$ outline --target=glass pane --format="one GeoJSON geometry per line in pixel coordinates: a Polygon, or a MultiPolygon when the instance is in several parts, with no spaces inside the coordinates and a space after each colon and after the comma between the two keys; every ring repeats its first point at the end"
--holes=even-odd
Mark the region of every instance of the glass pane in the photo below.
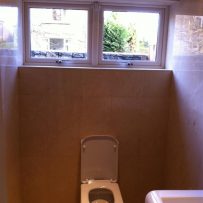
{"type": "Polygon", "coordinates": [[[109,60],[114,61],[122,60],[138,61],[136,60],[149,61],[155,61],[156,59],[157,42],[159,22],[159,13],[134,12],[124,12],[104,11],[104,18],[103,41],[103,60],[109,60]]]}
{"type": "Polygon", "coordinates": [[[85,60],[87,59],[87,35],[88,10],[74,10],[62,9],[30,8],[30,22],[31,44],[31,57],[36,58],[60,58],[72,60],[76,59],[85,60]],[[43,17],[38,18],[42,15],[43,17]]]}
{"type": "Polygon", "coordinates": [[[174,55],[180,56],[187,55],[187,56],[198,55],[203,54],[203,16],[182,15],[176,15],[175,24],[174,42],[173,51],[174,55]]]}
{"type": "Polygon", "coordinates": [[[3,49],[12,49],[12,50],[17,48],[17,32],[18,14],[18,9],[15,7],[0,7],[0,50],[3,49]]]}

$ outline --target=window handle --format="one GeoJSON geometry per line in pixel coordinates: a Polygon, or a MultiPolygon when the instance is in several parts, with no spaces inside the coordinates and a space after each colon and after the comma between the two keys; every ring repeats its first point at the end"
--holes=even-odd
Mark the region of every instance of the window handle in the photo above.
{"type": "Polygon", "coordinates": [[[62,64],[63,62],[63,60],[56,60],[57,65],[58,64],[62,64]]]}
{"type": "Polygon", "coordinates": [[[133,62],[128,62],[127,65],[129,66],[133,66],[134,65],[133,62]]]}

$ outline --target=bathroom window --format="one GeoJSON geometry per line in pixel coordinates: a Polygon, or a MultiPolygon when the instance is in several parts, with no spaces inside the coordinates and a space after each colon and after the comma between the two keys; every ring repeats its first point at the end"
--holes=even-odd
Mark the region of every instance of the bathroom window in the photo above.
{"type": "Polygon", "coordinates": [[[176,15],[175,22],[174,42],[176,43],[176,46],[174,46],[173,51],[175,56],[187,56],[202,55],[203,53],[203,16],[183,15],[176,15]]]}
{"type": "Polygon", "coordinates": [[[162,27],[163,23],[163,10],[159,9],[145,8],[128,8],[128,9],[120,7],[104,7],[102,12],[103,26],[100,32],[102,35],[102,51],[100,63],[103,64],[114,64],[118,65],[121,64],[131,66],[135,65],[139,66],[146,65],[144,66],[153,65],[161,65],[161,47],[162,37],[161,33],[163,33],[162,27]]]}
{"type": "Polygon", "coordinates": [[[9,53],[4,51],[8,50],[10,55],[11,54],[16,50],[18,45],[17,41],[18,41],[17,33],[18,15],[18,9],[15,7],[0,6],[0,55],[4,54],[8,54],[9,53]]]}
{"type": "Polygon", "coordinates": [[[167,19],[167,6],[165,5],[155,7],[146,5],[142,6],[131,5],[131,6],[120,4],[90,3],[78,4],[42,3],[32,3],[28,2],[24,3],[25,15],[25,35],[26,39],[25,48],[25,55],[24,60],[25,64],[55,65],[74,66],[103,67],[132,68],[141,67],[148,68],[163,68],[165,56],[165,50],[167,19]],[[44,16],[41,18],[38,16],[44,16]]]}
{"type": "Polygon", "coordinates": [[[61,6],[57,4],[44,5],[26,4],[26,10],[28,17],[29,21],[26,21],[26,30],[29,34],[27,38],[25,50],[26,50],[26,55],[25,62],[29,61],[31,63],[53,64],[62,62],[63,61],[70,62],[75,61],[75,63],[87,63],[89,56],[89,34],[89,8],[86,6],[61,6]]]}

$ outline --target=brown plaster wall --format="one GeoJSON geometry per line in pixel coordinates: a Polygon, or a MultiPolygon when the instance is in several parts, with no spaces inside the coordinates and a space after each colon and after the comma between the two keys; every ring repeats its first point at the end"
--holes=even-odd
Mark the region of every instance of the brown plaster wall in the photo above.
{"type": "Polygon", "coordinates": [[[18,102],[17,79],[17,68],[13,67],[4,67],[0,65],[0,75],[1,81],[0,90],[1,94],[0,95],[0,105],[1,110],[0,115],[0,120],[1,124],[0,125],[1,129],[0,133],[0,202],[5,203],[20,203],[20,187],[19,180],[20,182],[19,165],[19,151],[18,116],[18,102]]]}
{"type": "MultiPolygon", "coordinates": [[[[177,43],[175,36],[177,31],[175,27],[176,19],[176,15],[199,16],[203,16],[202,5],[203,7],[203,1],[197,0],[193,1],[187,0],[182,0],[181,2],[172,8],[169,41],[170,46],[171,44],[168,61],[173,69],[173,75],[171,95],[170,112],[167,142],[167,149],[166,172],[165,171],[166,179],[166,187],[170,189],[201,189],[203,186],[203,178],[202,174],[203,166],[203,124],[203,102],[202,104],[203,96],[203,64],[202,53],[194,53],[195,48],[191,49],[188,54],[184,53],[185,50],[180,50],[179,53],[175,53],[174,49],[177,43]]],[[[188,34],[195,39],[197,32],[191,30],[188,34]]],[[[188,41],[191,38],[187,37],[188,41]]]]}
{"type": "Polygon", "coordinates": [[[144,202],[145,195],[152,189],[161,189],[163,186],[163,177],[165,142],[166,130],[168,118],[168,95],[170,86],[171,72],[160,70],[155,71],[151,70],[113,70],[79,69],[26,68],[19,68],[20,90],[20,151],[22,180],[21,184],[23,197],[23,203],[43,203],[47,202],[52,203],[58,202],[65,203],[69,202],[80,203],[80,141],[82,137],[94,134],[109,134],[117,137],[120,143],[119,154],[119,184],[123,196],[124,202],[144,202]]]}
{"type": "Polygon", "coordinates": [[[175,15],[202,15],[203,0],[183,0],[171,9],[167,63],[168,68],[173,69],[173,76],[170,100],[170,114],[168,123],[169,95],[171,76],[171,71],[135,70],[106,70],[34,68],[20,68],[19,72],[20,122],[20,139],[18,135],[18,119],[17,68],[0,67],[0,199],[1,203],[23,203],[68,202],[79,203],[80,199],[80,139],[85,136],[93,134],[109,134],[117,137],[120,143],[119,154],[119,185],[125,202],[144,202],[144,197],[150,190],[161,189],[197,189],[202,188],[203,184],[202,172],[203,168],[203,132],[203,108],[202,104],[203,96],[203,62],[201,54],[189,55],[182,54],[175,55],[174,48],[176,44],[174,36],[175,30],[175,15]],[[19,156],[21,168],[21,185],[19,185],[19,156]],[[20,189],[22,189],[22,201],[20,201],[20,189]],[[20,157],[18,146],[20,142],[20,157]]]}

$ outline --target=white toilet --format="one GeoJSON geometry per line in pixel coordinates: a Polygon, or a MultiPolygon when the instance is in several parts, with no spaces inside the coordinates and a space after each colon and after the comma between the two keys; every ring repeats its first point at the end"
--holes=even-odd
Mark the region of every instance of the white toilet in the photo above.
{"type": "Polygon", "coordinates": [[[95,135],[93,136],[88,136],[81,140],[81,199],[81,203],[123,203],[123,202],[119,186],[116,182],[118,177],[118,140],[112,136],[102,135],[95,135]]]}

